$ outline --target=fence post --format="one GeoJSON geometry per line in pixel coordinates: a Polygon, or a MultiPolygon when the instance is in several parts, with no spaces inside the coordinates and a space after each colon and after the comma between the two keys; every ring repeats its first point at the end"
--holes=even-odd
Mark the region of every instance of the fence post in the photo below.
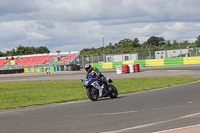
{"type": "Polygon", "coordinates": [[[121,50],[122,60],[123,62],[123,52],[121,50]]]}
{"type": "Polygon", "coordinates": [[[83,69],[84,69],[84,58],[85,57],[81,56],[83,69]]]}
{"type": "Polygon", "coordinates": [[[100,55],[96,54],[98,59],[98,62],[96,63],[99,63],[99,56],[100,55]]]}
{"type": "Polygon", "coordinates": [[[151,52],[150,48],[148,48],[149,52],[149,58],[152,59],[151,52]]]}
{"type": "Polygon", "coordinates": [[[94,63],[93,56],[94,55],[90,55],[92,58],[92,63],[94,63]]]}
{"type": "Polygon", "coordinates": [[[169,58],[167,56],[167,50],[165,48],[165,58],[169,58]]]}
{"type": "Polygon", "coordinates": [[[198,47],[194,44],[196,48],[196,56],[198,56],[198,47]]]}

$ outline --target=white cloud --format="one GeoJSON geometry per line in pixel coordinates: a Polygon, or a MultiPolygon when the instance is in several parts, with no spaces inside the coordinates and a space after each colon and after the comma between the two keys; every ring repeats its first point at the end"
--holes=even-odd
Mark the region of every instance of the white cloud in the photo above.
{"type": "Polygon", "coordinates": [[[102,45],[102,37],[105,37],[105,45],[109,44],[110,42],[115,43],[125,38],[129,38],[131,39],[138,38],[141,43],[145,41],[152,36],[161,36],[168,40],[176,40],[178,41],[187,39],[191,41],[199,35],[200,27],[200,18],[198,13],[200,12],[200,4],[198,0],[161,0],[116,0],[39,0],[31,0],[33,1],[23,0],[14,1],[12,0],[1,0],[0,3],[0,51],[16,47],[20,44],[26,46],[38,46],[42,45],[48,47],[53,52],[59,50],[67,51],[76,50],[80,50],[84,48],[98,47],[102,45]]]}
{"type": "Polygon", "coordinates": [[[0,40],[3,41],[12,41],[21,39],[26,38],[26,30],[25,32],[24,27],[25,25],[20,22],[19,23],[17,22],[2,22],[4,23],[0,23],[0,40]]]}
{"type": "Polygon", "coordinates": [[[28,34],[28,38],[26,39],[31,40],[46,40],[51,39],[51,38],[42,34],[39,34],[35,32],[31,32],[29,33],[28,34]]]}
{"type": "Polygon", "coordinates": [[[172,25],[166,25],[166,28],[169,30],[180,30],[185,28],[185,26],[183,22],[177,22],[172,25]]]}
{"type": "Polygon", "coordinates": [[[161,28],[157,25],[152,23],[149,24],[145,24],[141,25],[141,27],[132,28],[132,32],[136,34],[142,34],[152,32],[152,30],[155,30],[155,28],[157,32],[157,29],[161,28]]]}

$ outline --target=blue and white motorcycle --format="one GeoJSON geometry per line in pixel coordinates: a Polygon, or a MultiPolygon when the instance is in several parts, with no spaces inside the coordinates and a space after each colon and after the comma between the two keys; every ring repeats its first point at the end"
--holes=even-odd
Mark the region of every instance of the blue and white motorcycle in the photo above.
{"type": "Polygon", "coordinates": [[[89,77],[89,78],[85,80],[81,80],[82,83],[84,81],[83,85],[84,85],[86,89],[87,95],[88,96],[90,100],[95,101],[97,101],[99,98],[104,97],[108,97],[108,96],[112,98],[116,98],[118,96],[118,92],[116,88],[114,88],[116,87],[110,84],[111,83],[113,82],[110,77],[107,77],[105,78],[108,84],[106,85],[99,81],[101,80],[97,78],[92,78],[92,76],[89,77]]]}

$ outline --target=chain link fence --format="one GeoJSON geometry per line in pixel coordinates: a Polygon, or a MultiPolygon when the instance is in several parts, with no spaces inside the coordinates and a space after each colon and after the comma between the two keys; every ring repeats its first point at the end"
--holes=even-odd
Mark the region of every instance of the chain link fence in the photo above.
{"type": "Polygon", "coordinates": [[[5,70],[9,71],[14,70],[12,71],[19,70],[26,68],[32,68],[45,67],[49,67],[62,66],[75,64],[76,65],[80,65],[81,70],[85,65],[87,63],[95,63],[112,62],[116,62],[112,59],[114,58],[118,58],[118,61],[140,60],[152,59],[156,59],[171,58],[186,57],[199,56],[199,48],[195,47],[197,48],[180,49],[166,50],[153,51],[149,50],[148,50],[144,52],[123,53],[117,54],[108,54],[110,53],[97,55],[83,56],[79,55],[78,57],[74,58],[72,58],[69,62],[69,60],[63,63],[53,62],[54,61],[49,61],[44,64],[40,65],[36,65],[20,66],[12,65],[8,62],[0,68],[0,70],[5,70]]]}
{"type": "Polygon", "coordinates": [[[93,55],[82,57],[84,56],[79,56],[79,60],[81,61],[79,63],[82,69],[83,68],[86,63],[98,63],[107,62],[111,62],[114,60],[110,59],[106,59],[112,57],[116,55],[118,55],[118,58],[120,58],[122,62],[123,61],[133,60],[133,58],[124,58],[128,55],[137,55],[137,59],[136,60],[156,59],[170,58],[187,57],[199,56],[200,51],[200,48],[196,47],[192,48],[180,49],[172,49],[168,50],[164,49],[165,50],[160,50],[156,51],[148,50],[144,52],[136,52],[130,53],[112,54],[108,54],[110,53],[98,55],[93,56],[93,55]]]}

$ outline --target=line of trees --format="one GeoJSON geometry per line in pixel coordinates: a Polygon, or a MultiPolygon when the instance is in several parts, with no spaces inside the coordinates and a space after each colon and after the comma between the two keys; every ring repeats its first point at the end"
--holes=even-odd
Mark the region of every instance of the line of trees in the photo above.
{"type": "MultiPolygon", "coordinates": [[[[152,51],[161,50],[168,49],[166,50],[173,49],[187,48],[196,47],[200,47],[200,34],[197,38],[197,40],[193,43],[188,42],[187,40],[182,42],[178,42],[175,40],[172,42],[168,40],[167,42],[163,37],[157,37],[153,36],[148,39],[148,40],[141,44],[139,42],[138,38],[134,38],[133,40],[129,39],[125,39],[121,40],[117,43],[114,44],[110,43],[105,47],[94,48],[85,48],[80,51],[81,56],[87,56],[92,55],[94,56],[104,54],[114,54],[127,53],[142,52],[146,52],[150,50],[152,51]]],[[[12,51],[6,51],[6,53],[4,53],[0,51],[0,57],[10,56],[25,55],[35,54],[50,53],[50,50],[46,47],[42,46],[38,47],[25,47],[20,45],[15,49],[10,50],[12,51]]],[[[62,51],[58,51],[56,52],[60,52],[62,51]]]]}
{"type": "Polygon", "coordinates": [[[42,46],[38,47],[32,47],[34,46],[30,47],[27,47],[29,46],[25,47],[20,45],[15,49],[10,50],[12,51],[6,51],[6,53],[4,53],[0,51],[0,57],[10,56],[23,55],[39,54],[46,53],[50,53],[50,50],[46,47],[42,46]]]}
{"type": "Polygon", "coordinates": [[[93,48],[85,48],[80,51],[81,56],[88,56],[92,55],[94,56],[104,54],[114,54],[127,53],[142,52],[146,52],[150,50],[152,51],[161,50],[167,49],[167,50],[171,49],[190,48],[197,47],[195,46],[200,47],[200,36],[198,36],[196,41],[194,43],[190,43],[189,41],[178,42],[175,40],[172,42],[168,40],[167,42],[163,37],[157,37],[153,36],[148,39],[148,40],[141,44],[139,42],[138,38],[132,39],[134,40],[129,39],[125,39],[121,40],[117,43],[114,44],[114,45],[111,43],[105,47],[93,48]]]}

